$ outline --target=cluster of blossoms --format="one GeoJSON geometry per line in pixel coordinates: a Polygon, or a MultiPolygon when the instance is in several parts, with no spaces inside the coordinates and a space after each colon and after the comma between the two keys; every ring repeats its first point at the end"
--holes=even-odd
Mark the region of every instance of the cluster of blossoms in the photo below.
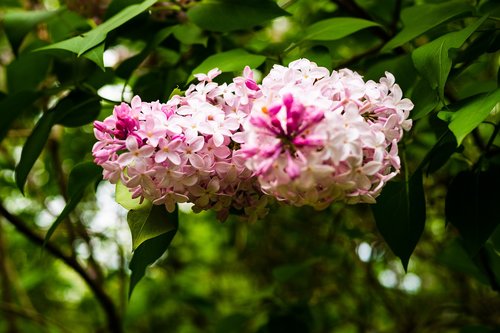
{"type": "Polygon", "coordinates": [[[251,220],[266,214],[268,197],[263,194],[254,175],[245,166],[245,156],[238,149],[241,142],[241,128],[251,109],[253,101],[260,95],[259,89],[253,78],[253,72],[248,68],[242,77],[235,78],[231,84],[217,84],[211,80],[221,72],[217,68],[206,74],[195,75],[200,83],[191,85],[183,97],[176,95],[164,104],[159,102],[143,103],[138,95],[133,98],[130,105],[124,103],[114,108],[113,114],[101,122],[97,120],[94,124],[94,132],[98,141],[93,148],[94,161],[103,167],[103,177],[113,183],[121,182],[132,191],[132,198],[146,199],[158,205],[164,204],[168,211],[174,211],[176,203],[190,202],[194,204],[193,211],[212,209],[216,211],[220,220],[226,219],[231,210],[243,211],[251,220]]]}
{"type": "Polygon", "coordinates": [[[301,59],[291,63],[286,67],[276,65],[264,79],[260,88],[261,95],[254,101],[251,114],[244,126],[245,137],[242,151],[248,158],[246,166],[256,174],[264,192],[293,205],[310,205],[322,210],[334,201],[374,203],[384,184],[398,173],[400,166],[397,144],[402,137],[404,130],[409,130],[412,124],[408,117],[413,105],[409,99],[402,99],[402,93],[392,74],[388,73],[377,83],[373,81],[365,82],[359,74],[347,69],[331,72],[306,59],[301,59]]]}
{"type": "Polygon", "coordinates": [[[215,69],[206,74],[195,75],[200,83],[191,85],[183,96],[174,96],[164,104],[159,102],[145,103],[136,95],[130,105],[123,103],[115,108],[113,114],[102,122],[96,121],[94,132],[98,140],[93,149],[94,161],[104,168],[103,177],[113,183],[121,182],[130,189],[133,197],[150,200],[155,204],[163,204],[172,212],[176,203],[192,202],[194,211],[213,209],[218,212],[219,219],[224,220],[232,209],[242,211],[252,220],[261,217],[266,213],[269,196],[296,206],[309,205],[321,209],[336,201],[373,203],[386,182],[396,175],[400,168],[397,145],[405,130],[409,130],[412,124],[408,117],[413,105],[408,99],[402,99],[402,92],[390,72],[378,82],[364,81],[360,75],[347,69],[331,72],[306,59],[301,59],[293,62],[287,67],[276,65],[259,86],[254,80],[252,71],[247,67],[241,77],[234,78],[231,84],[218,84],[212,81],[221,71],[215,69]]]}

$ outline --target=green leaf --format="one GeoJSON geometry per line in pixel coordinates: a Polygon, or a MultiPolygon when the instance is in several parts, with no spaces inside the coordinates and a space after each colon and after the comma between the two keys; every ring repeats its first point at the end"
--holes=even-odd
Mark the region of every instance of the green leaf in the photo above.
{"type": "Polygon", "coordinates": [[[115,190],[115,198],[116,202],[126,209],[130,210],[134,210],[143,209],[150,206],[151,204],[149,201],[144,201],[141,203],[139,198],[133,199],[131,193],[127,187],[120,182],[117,182],[115,190]]]}
{"type": "Polygon", "coordinates": [[[449,51],[453,48],[459,48],[482,23],[486,20],[487,16],[484,16],[462,30],[446,34],[416,49],[412,54],[412,58],[416,68],[420,73],[430,84],[432,89],[437,89],[439,95],[442,100],[444,99],[444,87],[448,76],[452,66],[452,61],[449,55],[449,51]]]}
{"type": "Polygon", "coordinates": [[[25,36],[40,23],[45,21],[58,14],[61,10],[49,11],[44,11],[40,10],[34,11],[21,11],[17,10],[15,11],[10,11],[6,12],[3,18],[3,26],[14,51],[16,53],[25,36]]]}
{"type": "Polygon", "coordinates": [[[400,258],[405,270],[407,270],[409,259],[424,229],[426,214],[425,200],[422,182],[422,174],[419,169],[406,181],[389,182],[377,199],[377,203],[372,208],[378,229],[389,246],[396,256],[400,258]]]}
{"type": "Polygon", "coordinates": [[[135,249],[129,267],[132,272],[131,276],[129,292],[129,297],[130,297],[135,287],[145,274],[146,268],[160,258],[166,251],[169,247],[177,231],[178,225],[178,213],[177,209],[174,213],[168,214],[164,206],[153,206],[157,209],[163,209],[165,213],[158,213],[158,218],[166,218],[162,222],[169,226],[169,231],[163,233],[155,237],[149,239],[143,242],[135,249]]]}
{"type": "Polygon", "coordinates": [[[202,73],[206,73],[210,70],[217,67],[223,72],[227,72],[242,71],[246,65],[254,68],[260,65],[266,60],[266,56],[251,54],[242,49],[236,49],[229,51],[215,54],[207,58],[193,70],[186,83],[188,83],[194,78],[194,74],[202,73]]]}
{"type": "Polygon", "coordinates": [[[427,4],[409,7],[402,10],[401,15],[401,21],[403,22],[404,28],[382,48],[382,52],[388,51],[405,43],[419,36],[429,30],[463,13],[471,11],[472,7],[467,3],[463,1],[449,1],[444,3],[434,4],[427,4]]]}
{"type": "Polygon", "coordinates": [[[47,232],[44,243],[48,242],[50,238],[62,221],[71,213],[82,198],[85,190],[88,185],[92,184],[101,177],[102,172],[102,168],[91,162],[83,162],[78,164],[71,170],[68,181],[68,188],[67,192],[68,196],[68,201],[63,210],[53,223],[47,232]]]}
{"type": "Polygon", "coordinates": [[[496,167],[492,167],[484,171],[463,171],[456,176],[448,188],[445,205],[445,212],[447,221],[454,225],[458,230],[463,240],[466,250],[473,256],[477,253],[492,234],[496,227],[500,224],[500,220],[498,216],[498,205],[500,201],[500,168],[496,167]]]}
{"type": "Polygon", "coordinates": [[[0,100],[0,119],[2,119],[0,123],[0,143],[6,135],[11,125],[17,117],[18,117],[27,109],[34,106],[33,104],[39,96],[39,94],[33,91],[21,91],[8,95],[0,100]]]}
{"type": "Polygon", "coordinates": [[[77,90],[73,91],[67,96],[59,101],[58,104],[50,111],[56,113],[56,123],[68,127],[76,127],[84,125],[96,119],[99,114],[101,109],[100,98],[96,95],[91,94],[77,90]]]}
{"type": "Polygon", "coordinates": [[[340,18],[333,18],[320,21],[313,24],[306,28],[304,40],[311,40],[322,41],[337,40],[363,29],[376,26],[381,26],[377,23],[362,19],[347,17],[342,17],[340,18]]]}
{"type": "Polygon", "coordinates": [[[45,55],[35,54],[28,52],[24,52],[6,66],[7,81],[7,85],[9,93],[13,93],[25,90],[36,90],[41,82],[45,80],[50,67],[51,60],[49,56],[45,55]]]}
{"type": "MultiPolygon", "coordinates": [[[[477,95],[455,112],[451,114],[451,119],[449,127],[457,139],[457,145],[460,145],[464,138],[473,130],[485,119],[486,119],[492,110],[500,101],[500,88],[489,93],[477,95]]],[[[439,116],[443,117],[440,111],[439,116]]]]}
{"type": "Polygon", "coordinates": [[[183,43],[188,45],[199,44],[206,46],[207,45],[208,37],[200,28],[191,22],[187,22],[187,23],[175,26],[173,30],[173,34],[177,40],[183,43]]]}
{"type": "Polygon", "coordinates": [[[15,177],[16,185],[24,195],[24,187],[27,177],[35,162],[38,158],[44,147],[46,142],[48,139],[50,132],[55,120],[55,113],[51,112],[46,112],[39,120],[29,137],[27,139],[23,147],[20,160],[15,169],[15,177]]]}
{"type": "Polygon", "coordinates": [[[277,17],[289,15],[289,13],[280,8],[274,1],[266,0],[256,0],[252,1],[244,0],[204,0],[191,8],[187,13],[190,20],[203,29],[211,31],[225,32],[242,29],[247,29],[264,23],[277,17]]]}
{"type": "Polygon", "coordinates": [[[432,89],[426,79],[418,79],[418,80],[414,87],[412,92],[411,99],[414,104],[414,108],[411,112],[411,119],[416,120],[424,117],[430,113],[438,106],[439,102],[439,97],[435,90],[432,89]]]}
{"type": "Polygon", "coordinates": [[[426,155],[419,166],[419,169],[423,169],[427,166],[427,174],[435,172],[448,162],[449,158],[457,151],[457,146],[455,137],[452,132],[447,129],[442,135],[441,135],[439,139],[426,155]]]}
{"type": "Polygon", "coordinates": [[[129,210],[127,217],[127,221],[131,232],[133,245],[133,250],[137,249],[142,243],[150,239],[172,230],[173,228],[171,224],[165,222],[172,220],[177,214],[177,212],[171,214],[167,212],[163,205],[149,205],[136,210],[129,210]]]}
{"type": "Polygon", "coordinates": [[[158,0],[147,0],[139,4],[129,6],[125,8],[117,14],[112,17],[95,28],[85,33],[57,43],[38,49],[40,51],[54,49],[61,49],[73,52],[80,56],[86,52],[104,42],[108,33],[126,23],[152,6],[158,0]]]}
{"type": "Polygon", "coordinates": [[[102,43],[94,47],[82,54],[82,56],[92,61],[99,66],[99,68],[103,71],[105,71],[103,55],[104,51],[104,42],[102,42],[102,43]]]}

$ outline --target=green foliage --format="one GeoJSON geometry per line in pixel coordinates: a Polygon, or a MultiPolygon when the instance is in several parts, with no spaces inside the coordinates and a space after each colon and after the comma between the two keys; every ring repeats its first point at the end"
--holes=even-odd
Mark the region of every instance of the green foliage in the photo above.
{"type": "Polygon", "coordinates": [[[93,1],[11,1],[3,3],[0,49],[0,332],[118,332],[128,331],[223,332],[274,332],[282,330],[308,332],[460,332],[494,332],[499,330],[500,251],[499,198],[500,151],[499,28],[500,7],[496,0],[406,1],[255,0],[145,1],[133,0],[93,1]],[[368,79],[377,80],[388,70],[416,106],[410,114],[414,124],[399,146],[404,172],[386,186],[370,211],[365,205],[347,206],[338,203],[322,211],[276,205],[266,220],[249,224],[232,215],[225,224],[216,224],[211,213],[166,212],[165,207],[138,200],[118,181],[114,199],[106,199],[104,181],[97,188],[97,196],[87,188],[98,183],[102,169],[94,165],[90,152],[94,142],[91,121],[109,116],[115,104],[130,100],[130,91],[145,100],[166,100],[174,94],[181,94],[196,73],[205,73],[217,66],[223,73],[218,79],[225,81],[248,65],[265,76],[274,64],[285,64],[303,56],[331,69],[352,68],[368,79]],[[412,289],[406,285],[416,275],[422,284],[412,289]],[[125,309],[128,283],[128,297],[135,293],[125,309]],[[113,204],[116,200],[128,213],[113,204]]]}

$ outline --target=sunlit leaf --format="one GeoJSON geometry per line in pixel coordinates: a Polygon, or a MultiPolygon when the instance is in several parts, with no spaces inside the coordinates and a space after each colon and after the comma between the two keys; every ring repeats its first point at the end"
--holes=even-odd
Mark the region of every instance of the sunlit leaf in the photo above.
{"type": "Polygon", "coordinates": [[[412,54],[412,58],[416,68],[420,73],[429,83],[432,89],[437,89],[439,95],[442,100],[444,99],[444,87],[452,66],[452,61],[449,55],[449,51],[453,48],[459,48],[482,23],[486,20],[487,16],[484,16],[467,27],[459,31],[449,33],[438,38],[416,49],[412,54]]]}
{"type": "Polygon", "coordinates": [[[162,222],[169,226],[169,231],[163,233],[155,237],[149,239],[143,242],[135,249],[129,267],[132,272],[131,277],[129,291],[129,297],[130,297],[135,287],[145,274],[146,268],[160,258],[168,249],[177,231],[178,225],[178,214],[177,209],[174,213],[168,214],[164,206],[156,206],[156,209],[163,209],[166,213],[157,215],[161,218],[162,216],[166,218],[162,222]]]}
{"type": "Polygon", "coordinates": [[[177,40],[185,44],[191,45],[194,44],[200,44],[205,46],[207,45],[208,37],[199,27],[192,23],[188,22],[187,23],[178,25],[173,29],[173,34],[177,40]]]}
{"type": "Polygon", "coordinates": [[[61,49],[73,52],[80,56],[86,52],[104,42],[107,34],[135,17],[145,11],[154,4],[158,0],[147,0],[141,3],[129,6],[125,8],[121,11],[95,28],[81,35],[38,49],[40,51],[54,49],[61,49]]]}
{"type": "Polygon", "coordinates": [[[230,31],[250,28],[264,23],[274,18],[281,16],[290,15],[278,6],[275,1],[265,0],[256,0],[252,1],[244,0],[204,0],[191,8],[186,15],[197,25],[203,29],[211,31],[227,32],[230,31]]]}
{"type": "Polygon", "coordinates": [[[324,41],[340,39],[363,29],[376,26],[381,26],[377,23],[363,19],[347,17],[342,17],[340,18],[333,18],[320,21],[309,26],[305,31],[304,40],[311,40],[324,41]]]}
{"type": "Polygon", "coordinates": [[[176,218],[177,212],[171,214],[166,211],[165,206],[161,205],[147,205],[135,210],[130,210],[127,215],[127,219],[130,230],[131,230],[133,250],[135,250],[144,242],[150,239],[172,230],[174,226],[168,222],[176,218]]]}
{"type": "Polygon", "coordinates": [[[456,176],[448,188],[446,199],[446,219],[457,228],[463,240],[465,248],[472,256],[477,253],[500,223],[498,212],[498,205],[500,201],[500,169],[493,167],[483,171],[463,171],[456,176]]]}
{"type": "Polygon", "coordinates": [[[500,89],[497,89],[487,94],[481,94],[471,98],[469,102],[464,105],[455,112],[449,113],[450,117],[450,122],[449,127],[456,137],[457,141],[457,145],[460,145],[465,137],[477,127],[482,121],[486,119],[492,110],[500,101],[500,89]]]}
{"type": "Polygon", "coordinates": [[[115,190],[115,198],[116,202],[126,209],[129,210],[136,210],[151,206],[151,203],[147,201],[144,201],[141,203],[139,198],[132,198],[132,194],[127,187],[120,182],[117,182],[115,190]]]}
{"type": "Polygon", "coordinates": [[[400,258],[405,270],[407,270],[408,264],[410,257],[413,252],[424,229],[426,214],[425,200],[422,182],[422,175],[421,171],[417,171],[406,181],[389,182],[382,191],[381,195],[377,198],[377,203],[372,208],[378,229],[394,254],[400,258]]]}
{"type": "Polygon", "coordinates": [[[188,83],[194,78],[193,74],[206,73],[210,70],[216,67],[220,69],[223,72],[243,71],[244,67],[248,65],[253,68],[257,67],[265,61],[266,56],[251,54],[242,49],[235,49],[230,51],[214,54],[206,59],[194,69],[188,79],[188,83]]]}
{"type": "Polygon", "coordinates": [[[85,190],[87,187],[101,177],[102,170],[101,167],[92,162],[83,162],[76,165],[71,171],[68,180],[68,187],[67,191],[68,197],[68,201],[63,210],[52,224],[45,236],[45,242],[47,242],[60,224],[75,208],[82,198],[85,190]]]}
{"type": "Polygon", "coordinates": [[[401,17],[404,27],[399,33],[386,44],[382,50],[382,52],[390,50],[407,42],[433,28],[459,15],[471,11],[471,6],[467,3],[463,1],[449,1],[444,3],[432,4],[426,4],[408,7],[402,10],[401,17]]]}

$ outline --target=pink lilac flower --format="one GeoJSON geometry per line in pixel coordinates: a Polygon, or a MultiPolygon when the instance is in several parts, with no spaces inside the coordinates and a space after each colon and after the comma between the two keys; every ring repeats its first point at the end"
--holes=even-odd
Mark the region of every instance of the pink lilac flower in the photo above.
{"type": "Polygon", "coordinates": [[[98,141],[93,148],[94,161],[103,167],[103,177],[113,183],[121,182],[130,189],[132,197],[148,200],[157,205],[164,205],[168,211],[173,211],[177,203],[189,202],[194,204],[193,211],[213,209],[221,220],[226,219],[230,211],[239,210],[251,220],[262,217],[267,211],[263,202],[267,202],[255,175],[246,168],[238,151],[239,143],[232,138],[237,138],[242,129],[242,125],[252,108],[253,100],[261,93],[254,80],[252,71],[247,67],[242,77],[235,78],[232,83],[220,85],[212,81],[221,71],[214,69],[207,74],[196,74],[199,83],[190,85],[184,96],[173,96],[167,103],[153,102],[144,102],[136,95],[132,100],[131,105],[124,103],[115,107],[113,114],[102,122],[96,121],[94,125],[94,132],[98,141]]]}
{"type": "Polygon", "coordinates": [[[365,82],[359,74],[347,69],[331,72],[306,59],[298,59],[287,67],[276,65],[264,79],[260,88],[261,95],[255,98],[250,116],[246,118],[243,131],[238,139],[242,144],[241,152],[247,157],[246,166],[258,176],[262,191],[292,205],[310,205],[322,210],[336,200],[351,203],[364,202],[373,203],[384,185],[399,172],[400,164],[397,154],[397,142],[402,139],[403,131],[411,129],[411,121],[408,117],[413,105],[409,99],[402,99],[402,92],[391,73],[386,72],[386,76],[378,82],[371,81],[365,82]]]}

